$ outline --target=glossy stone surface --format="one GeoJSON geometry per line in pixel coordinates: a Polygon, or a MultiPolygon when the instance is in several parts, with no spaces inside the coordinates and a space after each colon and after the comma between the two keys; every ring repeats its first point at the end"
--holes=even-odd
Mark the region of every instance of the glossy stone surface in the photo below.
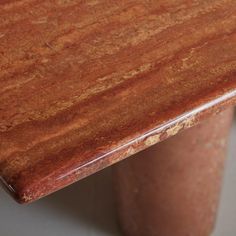
{"type": "Polygon", "coordinates": [[[234,0],[200,0],[196,1],[182,0],[162,0],[158,1],[146,0],[96,0],[81,1],[75,0],[66,1],[60,0],[51,1],[43,0],[0,1],[0,178],[7,188],[19,202],[30,202],[110,165],[177,133],[184,128],[188,128],[207,116],[236,101],[236,32],[236,5],[234,0]]]}

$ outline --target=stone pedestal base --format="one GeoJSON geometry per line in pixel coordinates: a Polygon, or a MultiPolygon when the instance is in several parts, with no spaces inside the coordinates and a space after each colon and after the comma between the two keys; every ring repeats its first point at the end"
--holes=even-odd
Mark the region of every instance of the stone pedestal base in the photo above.
{"type": "Polygon", "coordinates": [[[125,234],[129,236],[209,236],[213,229],[216,216],[216,212],[218,203],[227,144],[227,140],[233,113],[231,108],[215,116],[204,122],[150,148],[137,154],[136,157],[128,159],[114,166],[113,171],[114,183],[120,221],[125,234]]]}

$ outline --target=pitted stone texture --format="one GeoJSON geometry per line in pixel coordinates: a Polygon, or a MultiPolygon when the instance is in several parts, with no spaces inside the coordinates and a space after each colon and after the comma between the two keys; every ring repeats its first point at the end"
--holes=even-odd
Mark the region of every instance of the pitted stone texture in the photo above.
{"type": "Polygon", "coordinates": [[[221,113],[198,125],[174,136],[146,150],[139,153],[135,157],[120,163],[114,167],[114,179],[121,224],[127,236],[209,236],[212,230],[214,224],[219,197],[222,175],[224,164],[228,133],[231,124],[232,116],[232,109],[221,113]]]}

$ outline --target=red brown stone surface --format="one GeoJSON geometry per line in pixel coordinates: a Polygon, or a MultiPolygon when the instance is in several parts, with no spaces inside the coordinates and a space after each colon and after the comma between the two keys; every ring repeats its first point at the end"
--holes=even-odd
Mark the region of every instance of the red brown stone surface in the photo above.
{"type": "Polygon", "coordinates": [[[235,0],[122,0],[90,0],[86,1],[76,0],[5,0],[0,2],[0,179],[19,202],[30,202],[110,165],[178,132],[195,124],[199,119],[216,112],[224,106],[235,103],[236,85],[236,7],[235,0]]]}
{"type": "Polygon", "coordinates": [[[185,236],[189,235],[194,236],[209,236],[212,231],[215,220],[217,207],[218,203],[227,144],[227,140],[232,118],[233,110],[230,109],[196,126],[178,134],[148,149],[137,154],[133,157],[120,163],[113,167],[113,174],[120,220],[123,229],[126,236],[185,236]]]}

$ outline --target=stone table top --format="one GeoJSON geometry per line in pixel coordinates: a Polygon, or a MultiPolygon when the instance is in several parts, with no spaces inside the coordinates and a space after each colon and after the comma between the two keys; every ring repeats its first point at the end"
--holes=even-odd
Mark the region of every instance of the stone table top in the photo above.
{"type": "Polygon", "coordinates": [[[236,102],[236,0],[86,0],[0,0],[0,179],[9,192],[21,203],[30,202],[55,191],[167,138],[236,102]]]}

